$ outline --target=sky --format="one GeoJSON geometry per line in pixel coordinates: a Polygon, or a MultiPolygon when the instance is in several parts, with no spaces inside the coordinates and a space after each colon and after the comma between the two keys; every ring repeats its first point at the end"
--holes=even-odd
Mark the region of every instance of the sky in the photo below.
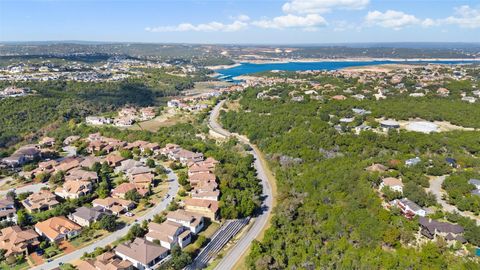
{"type": "Polygon", "coordinates": [[[52,41],[73,40],[119,42],[192,43],[279,44],[361,43],[366,42],[480,42],[480,0],[281,0],[125,0],[0,0],[0,41],[52,41]]]}

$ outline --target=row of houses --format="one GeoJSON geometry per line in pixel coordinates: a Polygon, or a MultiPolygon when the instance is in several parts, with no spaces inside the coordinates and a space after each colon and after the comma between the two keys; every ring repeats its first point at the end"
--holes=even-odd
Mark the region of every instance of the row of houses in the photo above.
{"type": "Polygon", "coordinates": [[[118,112],[118,116],[114,118],[105,117],[101,116],[87,116],[85,119],[86,123],[92,125],[103,125],[112,124],[116,126],[123,127],[134,125],[133,124],[138,121],[144,121],[152,119],[156,116],[155,108],[151,107],[147,107],[141,108],[137,110],[136,108],[127,107],[122,109],[118,112]]]}
{"type": "Polygon", "coordinates": [[[196,102],[198,101],[194,101],[184,98],[186,99],[173,99],[167,102],[167,107],[170,108],[174,108],[193,112],[197,111],[201,111],[210,107],[206,104],[196,102]]]}
{"type": "Polygon", "coordinates": [[[175,144],[168,144],[160,150],[160,154],[167,156],[170,160],[179,162],[183,165],[188,167],[188,180],[193,190],[190,192],[191,198],[185,199],[184,204],[187,210],[200,213],[216,221],[218,217],[219,205],[218,201],[220,193],[218,189],[218,185],[216,181],[216,177],[214,173],[215,167],[219,162],[212,158],[204,159],[203,153],[196,153],[186,150],[175,144]]]}
{"type": "Polygon", "coordinates": [[[144,238],[135,238],[132,242],[122,243],[112,250],[102,254],[93,259],[83,260],[78,266],[78,270],[96,270],[100,269],[117,270],[137,269],[144,270],[156,269],[160,264],[168,255],[173,246],[177,245],[182,248],[190,244],[193,234],[197,234],[203,230],[205,225],[205,221],[203,216],[183,210],[177,210],[167,214],[166,221],[160,224],[151,222],[148,225],[148,232],[144,238]]]}
{"type": "MultiPolygon", "coordinates": [[[[150,222],[148,225],[148,231],[144,238],[137,238],[131,242],[119,244],[114,250],[114,255],[123,261],[127,261],[134,267],[138,269],[156,269],[168,255],[171,249],[175,246],[183,248],[191,243],[193,236],[197,234],[203,230],[205,226],[205,217],[214,220],[218,218],[218,199],[219,193],[215,179],[214,170],[215,166],[218,162],[212,158],[208,158],[204,160],[203,153],[196,153],[183,149],[179,146],[174,144],[168,144],[158,152],[173,161],[179,162],[188,167],[188,178],[193,188],[191,193],[192,197],[184,201],[184,209],[179,209],[175,211],[167,213],[165,222],[159,223],[150,222]]],[[[98,264],[99,257],[94,260],[84,261],[79,267],[79,269],[92,269],[87,266],[98,264]]],[[[117,193],[115,190],[111,193],[117,193]]]]}

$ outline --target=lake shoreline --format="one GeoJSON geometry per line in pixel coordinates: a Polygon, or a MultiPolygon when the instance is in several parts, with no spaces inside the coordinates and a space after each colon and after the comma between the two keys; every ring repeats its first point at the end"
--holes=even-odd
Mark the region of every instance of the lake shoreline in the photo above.
{"type": "Polygon", "coordinates": [[[317,58],[304,58],[300,59],[290,59],[268,60],[256,60],[240,61],[236,61],[236,64],[230,65],[225,65],[225,68],[216,68],[219,69],[226,69],[236,67],[242,64],[275,64],[298,63],[304,63],[327,62],[373,62],[380,61],[403,62],[416,62],[439,61],[459,61],[463,62],[480,61],[480,58],[406,58],[408,59],[402,58],[343,58],[339,59],[317,58]]]}

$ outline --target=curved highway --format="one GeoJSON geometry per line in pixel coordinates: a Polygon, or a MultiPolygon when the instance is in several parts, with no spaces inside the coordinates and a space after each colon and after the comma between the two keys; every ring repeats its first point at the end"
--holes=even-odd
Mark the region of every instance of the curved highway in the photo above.
{"type": "Polygon", "coordinates": [[[43,270],[52,269],[57,267],[61,264],[67,263],[77,259],[80,259],[85,252],[89,253],[94,251],[95,248],[99,247],[103,247],[112,243],[118,239],[126,235],[131,226],[136,223],[141,225],[144,220],[148,220],[153,218],[153,216],[161,212],[166,209],[169,204],[177,194],[179,186],[177,176],[172,170],[167,168],[167,173],[169,185],[169,188],[167,197],[161,201],[162,202],[156,205],[145,214],[137,219],[137,221],[125,227],[110,234],[106,237],[85,247],[78,249],[71,253],[62,256],[50,262],[48,262],[31,269],[36,270],[43,270]]]}
{"type": "Polygon", "coordinates": [[[268,226],[268,220],[271,213],[273,202],[273,196],[271,187],[266,174],[266,170],[259,158],[260,155],[259,150],[244,137],[234,133],[231,133],[221,127],[217,120],[220,110],[225,101],[225,99],[216,105],[212,111],[209,118],[209,128],[214,132],[224,137],[235,136],[240,141],[250,146],[252,149],[251,153],[255,158],[254,166],[257,172],[257,177],[261,180],[263,188],[263,195],[264,199],[262,207],[263,212],[252,220],[253,223],[249,230],[239,239],[231,250],[222,258],[220,262],[215,268],[217,270],[225,270],[232,269],[237,262],[248,249],[252,241],[256,239],[261,233],[264,227],[268,226]]]}

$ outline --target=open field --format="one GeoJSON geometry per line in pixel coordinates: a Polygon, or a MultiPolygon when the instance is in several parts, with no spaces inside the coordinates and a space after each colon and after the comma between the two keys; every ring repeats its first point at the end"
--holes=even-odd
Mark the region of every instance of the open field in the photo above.
{"type": "Polygon", "coordinates": [[[179,112],[174,109],[168,108],[158,116],[153,119],[137,123],[125,129],[132,130],[145,130],[155,132],[161,127],[166,127],[175,125],[175,124],[188,122],[191,118],[191,115],[183,112],[179,112]]]}
{"type": "Polygon", "coordinates": [[[195,88],[184,91],[184,96],[189,96],[201,94],[209,92],[216,88],[227,87],[233,84],[228,82],[222,81],[207,81],[205,82],[196,82],[194,87],[195,88]]]}

